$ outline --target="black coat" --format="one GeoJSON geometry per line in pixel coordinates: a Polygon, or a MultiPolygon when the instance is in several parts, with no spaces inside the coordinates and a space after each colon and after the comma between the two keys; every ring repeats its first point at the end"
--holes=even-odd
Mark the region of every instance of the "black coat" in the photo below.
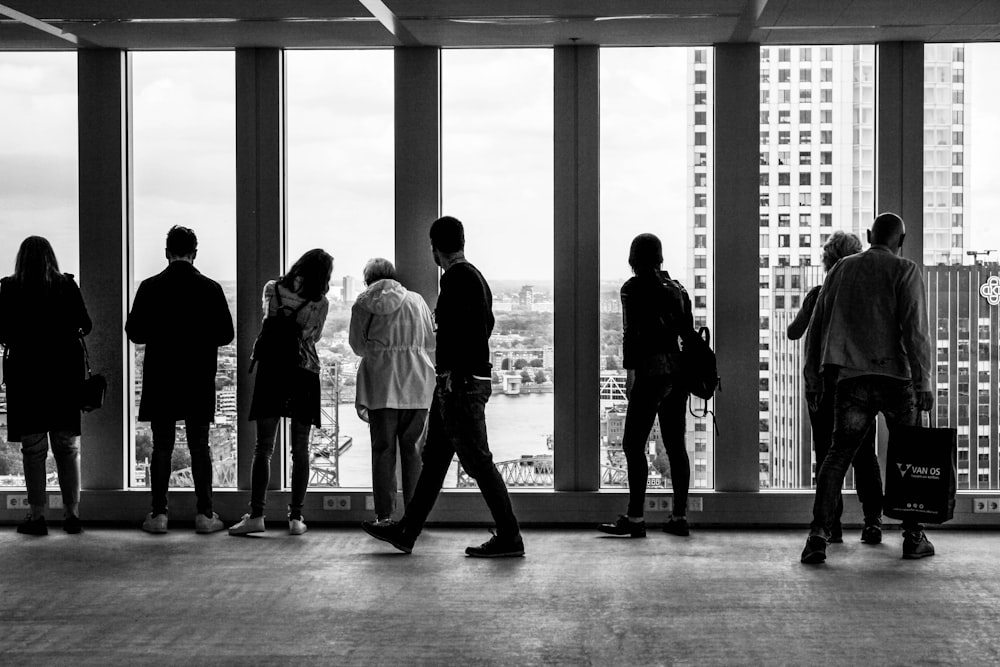
{"type": "Polygon", "coordinates": [[[80,392],[85,370],[79,332],[90,333],[92,325],[79,289],[71,275],[65,274],[49,290],[25,289],[10,276],[0,281],[0,341],[7,349],[7,359],[4,364],[4,379],[7,388],[8,440],[17,443],[25,435],[56,431],[68,431],[75,435],[80,435],[80,392]]]}
{"type": "Polygon", "coordinates": [[[126,325],[126,333],[132,342],[146,345],[143,366],[143,385],[138,416],[139,421],[169,421],[190,420],[208,423],[215,419],[215,383],[218,347],[229,344],[234,338],[233,322],[223,290],[218,283],[204,276],[189,262],[177,261],[170,264],[164,271],[143,281],[138,288],[126,325]]]}

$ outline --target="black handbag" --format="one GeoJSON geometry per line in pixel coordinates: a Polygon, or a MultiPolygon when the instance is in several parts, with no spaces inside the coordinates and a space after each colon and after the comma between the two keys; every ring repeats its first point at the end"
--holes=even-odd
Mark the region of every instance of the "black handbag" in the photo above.
{"type": "Polygon", "coordinates": [[[883,511],[886,516],[897,519],[936,524],[943,523],[953,518],[956,492],[956,472],[957,430],[952,428],[934,428],[919,426],[898,425],[890,430],[885,476],[886,480],[883,511]]]}
{"type": "Polygon", "coordinates": [[[103,374],[93,374],[89,360],[89,354],[82,331],[80,332],[79,339],[84,355],[84,359],[86,372],[86,376],[82,384],[80,398],[80,408],[82,412],[89,412],[101,408],[105,398],[107,387],[107,382],[103,374]]]}

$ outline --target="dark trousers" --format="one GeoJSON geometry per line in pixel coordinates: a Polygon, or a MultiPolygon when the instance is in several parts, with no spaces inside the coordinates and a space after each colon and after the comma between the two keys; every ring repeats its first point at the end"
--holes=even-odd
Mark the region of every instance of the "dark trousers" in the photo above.
{"type": "Polygon", "coordinates": [[[456,377],[448,379],[439,379],[430,410],[427,437],[422,456],[422,469],[412,498],[406,509],[402,522],[404,529],[415,536],[419,534],[437,498],[454,455],[457,454],[462,467],[476,482],[495,522],[498,537],[513,538],[519,535],[519,527],[513,512],[508,492],[502,477],[494,464],[488,444],[485,416],[485,406],[491,394],[490,380],[456,377]]]}
{"type": "MultiPolygon", "coordinates": [[[[861,502],[866,523],[879,521],[882,513],[883,493],[880,467],[875,446],[875,427],[873,421],[872,425],[864,435],[862,442],[853,460],[853,466],[855,473],[855,486],[858,499],[861,502]]],[[[836,381],[827,384],[818,410],[809,412],[816,457],[817,484],[820,470],[828,452],[833,439],[836,381]]],[[[839,528],[843,511],[843,499],[841,494],[838,500],[831,522],[831,529],[839,528]]]]}
{"type": "MultiPolygon", "coordinates": [[[[185,420],[186,433],[191,462],[191,471],[197,502],[197,512],[210,517],[213,513],[212,490],[213,470],[209,440],[209,422],[185,420]]],[[[151,422],[153,446],[150,467],[150,479],[152,507],[152,515],[164,514],[168,511],[167,494],[171,469],[171,461],[176,438],[175,421],[169,420],[156,420],[151,422]]]]}
{"type": "MultiPolygon", "coordinates": [[[[256,443],[251,470],[251,516],[262,516],[265,505],[267,489],[269,485],[271,461],[278,429],[281,419],[277,417],[257,418],[256,423],[257,430],[256,443]]],[[[291,479],[291,497],[288,509],[291,515],[299,516],[304,502],[310,473],[309,466],[309,439],[311,424],[307,421],[292,418],[291,423],[291,441],[290,445],[292,462],[291,479]]]]}
{"type": "Polygon", "coordinates": [[[426,422],[427,409],[385,409],[368,410],[372,450],[373,496],[376,515],[379,519],[391,517],[395,509],[397,484],[396,475],[397,448],[401,464],[404,509],[409,505],[421,471],[420,442],[426,422]]]}
{"type": "MultiPolygon", "coordinates": [[[[898,424],[915,425],[917,416],[911,382],[882,376],[867,375],[842,380],[837,383],[834,398],[834,423],[832,443],[819,470],[810,534],[828,538],[846,472],[864,442],[866,434],[873,429],[878,412],[883,414],[890,432],[898,424]]],[[[904,530],[920,530],[920,525],[914,522],[903,522],[904,530]]]]}
{"type": "Polygon", "coordinates": [[[631,517],[643,517],[648,474],[647,444],[654,420],[658,415],[664,444],[670,466],[673,495],[673,516],[685,517],[690,479],[690,465],[685,443],[685,426],[687,393],[676,386],[670,375],[637,376],[631,390],[626,415],[622,445],[628,468],[629,500],[627,514],[631,517]]]}

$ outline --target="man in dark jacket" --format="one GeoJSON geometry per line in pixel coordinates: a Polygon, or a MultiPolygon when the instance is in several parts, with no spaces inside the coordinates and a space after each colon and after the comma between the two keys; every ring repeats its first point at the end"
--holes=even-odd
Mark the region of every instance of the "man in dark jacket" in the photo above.
{"type": "Polygon", "coordinates": [[[209,426],[215,415],[215,383],[218,347],[229,344],[234,338],[233,322],[223,290],[218,283],[202,275],[193,265],[197,252],[197,237],[190,228],[175,226],[168,231],[165,254],[169,265],[162,272],[143,281],[138,288],[126,325],[127,337],[136,344],[144,344],[143,383],[138,420],[151,422],[153,449],[150,470],[152,510],[143,523],[143,531],[164,534],[167,530],[167,494],[177,421],[184,420],[191,459],[191,469],[197,501],[196,532],[209,533],[223,529],[224,525],[212,508],[212,462],[209,441],[209,426]]]}
{"type": "Polygon", "coordinates": [[[429,414],[428,434],[422,455],[423,467],[411,499],[399,524],[365,522],[361,525],[367,533],[409,554],[435,502],[453,458],[457,454],[462,467],[476,482],[490,510],[497,527],[495,536],[480,546],[471,546],[466,549],[467,556],[485,558],[524,556],[524,545],[503,478],[495,467],[488,443],[484,409],[491,394],[491,369],[488,340],[494,325],[491,291],[483,276],[464,256],[464,231],[461,221],[447,215],[435,221],[429,232],[434,260],[444,271],[440,281],[440,292],[435,310],[437,383],[429,414]]]}

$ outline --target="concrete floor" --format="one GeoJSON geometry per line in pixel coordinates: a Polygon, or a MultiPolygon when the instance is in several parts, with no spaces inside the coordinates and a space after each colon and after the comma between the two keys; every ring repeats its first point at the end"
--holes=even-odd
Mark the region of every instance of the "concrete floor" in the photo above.
{"type": "Polygon", "coordinates": [[[651,531],[647,540],[608,538],[588,529],[524,529],[527,554],[523,559],[479,560],[464,557],[464,547],[490,536],[479,528],[430,528],[409,557],[355,529],[318,528],[301,537],[290,537],[276,525],[263,537],[200,536],[181,526],[160,537],[120,528],[89,528],[80,536],[68,536],[57,528],[46,538],[21,537],[10,527],[0,528],[0,664],[112,664],[535,665],[885,665],[1000,664],[1000,535],[989,531],[929,531],[939,555],[920,561],[900,560],[900,532],[888,530],[883,546],[867,547],[849,530],[847,544],[830,546],[827,565],[803,566],[798,561],[805,530],[695,530],[688,540],[651,531]]]}

